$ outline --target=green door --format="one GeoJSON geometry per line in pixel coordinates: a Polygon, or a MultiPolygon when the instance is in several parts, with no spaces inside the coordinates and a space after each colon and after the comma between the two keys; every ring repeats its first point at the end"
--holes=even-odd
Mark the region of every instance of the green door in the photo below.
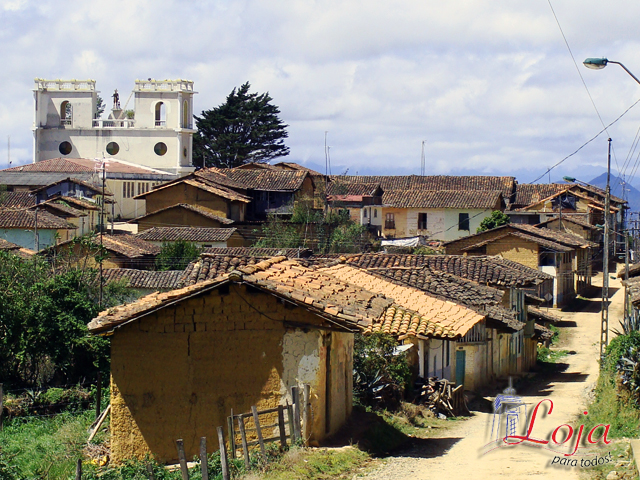
{"type": "Polygon", "coordinates": [[[465,377],[466,357],[466,352],[463,350],[457,350],[456,353],[456,385],[463,385],[465,377]]]}

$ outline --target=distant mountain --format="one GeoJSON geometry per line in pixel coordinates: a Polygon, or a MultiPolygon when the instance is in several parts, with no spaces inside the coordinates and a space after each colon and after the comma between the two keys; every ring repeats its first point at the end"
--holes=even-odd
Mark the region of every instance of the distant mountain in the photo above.
{"type": "MultiPolygon", "coordinates": [[[[629,184],[624,185],[624,196],[623,193],[623,180],[611,174],[610,181],[611,194],[618,197],[627,199],[630,210],[634,212],[640,211],[640,191],[631,185],[629,184]]],[[[606,187],[606,173],[604,173],[588,182],[593,185],[605,189],[606,187]]]]}

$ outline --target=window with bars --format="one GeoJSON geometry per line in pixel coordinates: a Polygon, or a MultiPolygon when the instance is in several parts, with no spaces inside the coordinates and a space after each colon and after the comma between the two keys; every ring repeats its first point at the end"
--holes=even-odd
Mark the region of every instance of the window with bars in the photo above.
{"type": "Polygon", "coordinates": [[[472,327],[461,339],[458,343],[475,343],[482,342],[486,341],[486,324],[483,320],[472,327]]]}
{"type": "Polygon", "coordinates": [[[470,227],[469,214],[467,213],[459,213],[458,228],[458,230],[465,231],[470,231],[470,227]]]}
{"type": "Polygon", "coordinates": [[[426,230],[427,228],[427,213],[419,213],[418,216],[418,229],[421,230],[426,230]]]}

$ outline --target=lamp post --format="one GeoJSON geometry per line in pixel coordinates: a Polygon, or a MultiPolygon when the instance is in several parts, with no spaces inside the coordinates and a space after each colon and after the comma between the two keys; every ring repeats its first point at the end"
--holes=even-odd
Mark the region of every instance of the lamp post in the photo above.
{"type": "MultiPolygon", "coordinates": [[[[608,155],[607,178],[604,219],[605,218],[603,264],[603,278],[601,318],[601,331],[600,354],[602,359],[606,347],[608,343],[608,315],[609,297],[608,292],[609,280],[608,276],[609,238],[610,195],[610,168],[611,146],[611,137],[608,140],[608,155]]],[[[588,68],[598,70],[605,68],[610,63],[619,65],[640,85],[640,80],[620,62],[612,61],[605,58],[586,58],[583,63],[588,68]]]]}

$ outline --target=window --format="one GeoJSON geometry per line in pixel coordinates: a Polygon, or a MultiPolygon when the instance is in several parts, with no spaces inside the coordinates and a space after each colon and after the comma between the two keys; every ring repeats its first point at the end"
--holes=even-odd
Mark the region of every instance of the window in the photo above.
{"type": "Polygon", "coordinates": [[[463,231],[469,231],[470,229],[469,214],[467,213],[459,213],[458,228],[458,230],[463,231]]]}
{"type": "Polygon", "coordinates": [[[367,211],[366,207],[363,211],[363,217],[366,218],[367,218],[367,211]]]}
{"type": "Polygon", "coordinates": [[[183,103],[183,128],[190,128],[189,124],[188,103],[186,100],[183,103]]]}
{"type": "Polygon", "coordinates": [[[112,156],[116,155],[119,151],[119,145],[115,142],[111,142],[107,144],[106,149],[107,153],[112,156]]]}
{"type": "Polygon", "coordinates": [[[163,102],[158,102],[155,107],[155,125],[156,127],[161,126],[165,126],[166,120],[165,106],[163,102]]]}
{"type": "Polygon", "coordinates": [[[418,229],[421,230],[426,230],[427,228],[427,213],[419,213],[418,216],[418,229]]]}
{"type": "Polygon", "coordinates": [[[63,126],[72,126],[72,106],[69,101],[64,100],[61,104],[60,111],[60,120],[61,118],[60,125],[63,126]]]}
{"type": "Polygon", "coordinates": [[[374,209],[374,218],[377,218],[377,209],[374,209]]]}
{"type": "Polygon", "coordinates": [[[388,213],[386,214],[385,223],[385,229],[395,229],[395,222],[394,213],[388,213]]]}
{"type": "Polygon", "coordinates": [[[69,155],[72,151],[72,147],[71,143],[67,141],[63,141],[59,146],[59,152],[63,155],[69,155]]]}
{"type": "MultiPolygon", "coordinates": [[[[133,182],[123,182],[123,198],[132,198],[135,194],[135,183],[133,182]]],[[[137,187],[140,189],[140,186],[137,187]]]]}
{"type": "Polygon", "coordinates": [[[154,147],[154,151],[158,156],[162,156],[166,154],[167,152],[167,148],[166,144],[162,142],[158,142],[154,147]]]}

